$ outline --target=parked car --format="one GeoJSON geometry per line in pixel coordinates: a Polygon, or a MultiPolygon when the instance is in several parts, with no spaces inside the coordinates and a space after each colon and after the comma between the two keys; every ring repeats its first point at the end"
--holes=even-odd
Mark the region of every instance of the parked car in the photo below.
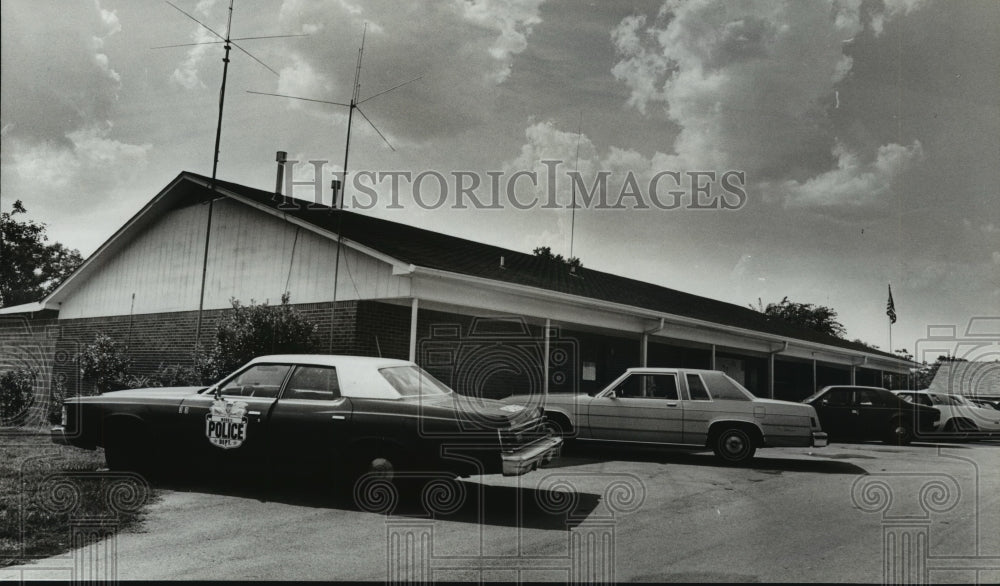
{"type": "Polygon", "coordinates": [[[745,462],[754,456],[756,448],[770,446],[826,446],[827,436],[821,429],[815,410],[810,405],[758,398],[725,374],[719,371],[669,368],[631,368],[596,395],[577,394],[517,395],[505,399],[509,404],[524,405],[542,404],[550,426],[561,435],[583,441],[616,442],[670,446],[698,450],[709,448],[724,462],[734,464],[745,462]]]}
{"type": "Polygon", "coordinates": [[[934,409],[913,404],[903,400],[884,388],[860,386],[827,386],[802,401],[814,407],[819,415],[822,427],[829,434],[831,439],[866,440],[881,440],[887,443],[901,445],[911,443],[916,431],[932,431],[940,415],[934,409]]]}
{"type": "Polygon", "coordinates": [[[554,459],[560,452],[562,440],[548,435],[541,410],[532,411],[493,401],[462,397],[412,362],[375,358],[317,355],[260,356],[211,387],[154,388],[111,392],[99,396],[70,398],[65,402],[62,425],[52,429],[53,441],[88,448],[103,447],[110,469],[152,469],[171,455],[187,461],[261,468],[268,462],[298,462],[353,477],[370,472],[391,479],[399,470],[444,472],[462,476],[481,473],[524,474],[554,459]]]}
{"type": "Polygon", "coordinates": [[[1000,400],[994,400],[982,398],[973,398],[965,397],[974,404],[984,408],[992,409],[1000,411],[1000,400]]]}
{"type": "Polygon", "coordinates": [[[990,407],[980,406],[961,395],[935,392],[924,390],[915,391],[909,390],[901,390],[892,392],[907,401],[934,408],[940,413],[940,418],[936,427],[937,431],[948,434],[975,435],[984,435],[1000,432],[1000,412],[990,407]]]}

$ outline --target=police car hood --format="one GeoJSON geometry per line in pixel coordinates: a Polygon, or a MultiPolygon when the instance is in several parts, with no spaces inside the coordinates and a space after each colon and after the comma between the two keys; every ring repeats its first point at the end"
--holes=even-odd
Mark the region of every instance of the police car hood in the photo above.
{"type": "Polygon", "coordinates": [[[136,389],[130,389],[110,392],[91,398],[100,400],[115,399],[179,399],[190,396],[205,388],[202,386],[191,386],[187,387],[144,388],[136,389]]]}

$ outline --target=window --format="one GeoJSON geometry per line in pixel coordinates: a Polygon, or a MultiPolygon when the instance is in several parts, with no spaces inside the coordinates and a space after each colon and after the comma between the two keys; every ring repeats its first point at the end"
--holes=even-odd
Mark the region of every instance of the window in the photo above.
{"type": "Polygon", "coordinates": [[[331,400],[340,397],[339,385],[335,368],[331,367],[309,366],[299,366],[294,372],[282,397],[284,399],[331,400]]]}
{"type": "Polygon", "coordinates": [[[752,400],[753,395],[729,377],[722,372],[704,372],[703,378],[708,387],[708,391],[715,400],[731,400],[748,401],[752,400]]]}
{"type": "Polygon", "coordinates": [[[632,374],[617,388],[618,396],[625,398],[657,398],[671,400],[678,400],[676,376],[672,374],[632,374]]]}
{"type": "Polygon", "coordinates": [[[710,400],[707,389],[704,384],[700,376],[693,374],[688,374],[686,377],[689,392],[691,400],[701,400],[705,401],[710,400]]]}
{"type": "Polygon", "coordinates": [[[851,391],[847,389],[830,389],[822,398],[822,402],[828,406],[839,407],[845,407],[850,405],[851,391]]]}
{"type": "Polygon", "coordinates": [[[874,406],[876,407],[883,406],[884,402],[880,396],[875,391],[864,389],[859,389],[855,391],[855,403],[857,406],[868,407],[874,406]]]}
{"type": "Polygon", "coordinates": [[[385,378],[400,395],[405,396],[434,395],[444,395],[453,392],[447,386],[419,367],[413,366],[400,366],[379,369],[380,374],[385,378]]]}
{"type": "Polygon", "coordinates": [[[290,369],[290,365],[259,364],[251,367],[240,373],[225,383],[221,389],[221,393],[228,396],[259,397],[272,398],[276,397],[284,379],[290,369]]]}

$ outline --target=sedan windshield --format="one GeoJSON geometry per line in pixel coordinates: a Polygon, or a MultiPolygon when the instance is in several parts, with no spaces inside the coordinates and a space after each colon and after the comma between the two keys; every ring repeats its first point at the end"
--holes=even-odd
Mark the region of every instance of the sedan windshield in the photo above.
{"type": "Polygon", "coordinates": [[[399,366],[379,369],[380,374],[386,379],[401,396],[440,395],[445,395],[453,392],[450,388],[419,367],[415,366],[399,366]]]}

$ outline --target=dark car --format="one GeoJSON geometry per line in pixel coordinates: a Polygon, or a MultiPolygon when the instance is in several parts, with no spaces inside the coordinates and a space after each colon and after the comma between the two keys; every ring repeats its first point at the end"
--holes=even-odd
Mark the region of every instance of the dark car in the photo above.
{"type": "Polygon", "coordinates": [[[823,429],[831,439],[864,440],[880,440],[886,443],[898,445],[908,444],[914,437],[916,432],[932,431],[940,415],[937,410],[905,401],[884,388],[861,386],[828,386],[802,401],[813,406],[818,414],[823,429]]]}
{"type": "Polygon", "coordinates": [[[290,463],[303,470],[332,473],[335,478],[371,474],[392,480],[397,470],[405,473],[438,472],[461,476],[496,473],[520,476],[559,456],[562,439],[549,436],[542,412],[482,399],[473,400],[457,394],[410,361],[345,356],[283,355],[259,357],[209,388],[190,387],[117,391],[98,396],[69,398],[64,404],[64,424],[52,430],[53,441],[85,448],[103,447],[109,468],[156,472],[164,462],[192,466],[235,466],[247,470],[266,470],[269,464],[290,463]]]}

